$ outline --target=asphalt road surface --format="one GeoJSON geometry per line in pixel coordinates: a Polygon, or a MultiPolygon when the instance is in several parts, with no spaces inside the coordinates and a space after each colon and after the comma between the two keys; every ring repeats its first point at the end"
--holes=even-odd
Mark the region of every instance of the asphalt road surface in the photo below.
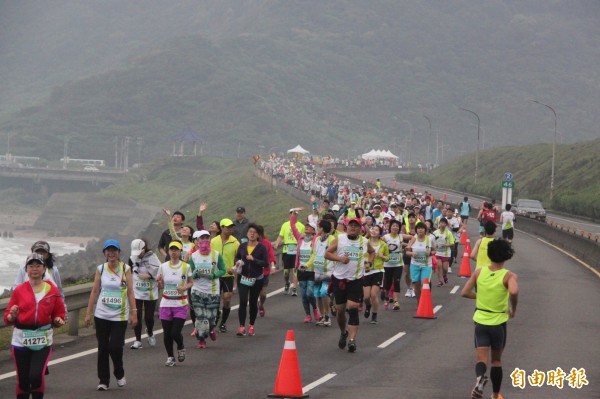
{"type": "MultiPolygon", "coordinates": [[[[357,353],[338,350],[339,329],[334,326],[327,328],[303,323],[304,315],[299,297],[283,296],[280,290],[283,284],[281,273],[275,273],[268,291],[276,293],[266,303],[267,315],[256,322],[256,336],[239,338],[233,332],[237,326],[237,312],[233,311],[228,322],[230,332],[218,335],[217,342],[208,341],[208,349],[196,349],[189,324],[184,328],[187,359],[175,367],[165,367],[166,353],[162,345],[162,334],[157,335],[157,346],[151,349],[144,338],[142,350],[129,350],[129,340],[125,350],[126,387],[118,388],[113,377],[109,392],[97,392],[95,337],[90,335],[62,345],[57,344],[52,357],[51,373],[46,380],[48,398],[249,398],[265,398],[273,389],[287,330],[294,330],[303,387],[314,386],[308,393],[311,398],[468,398],[474,381],[473,315],[474,301],[460,297],[460,291],[466,280],[451,274],[449,285],[432,288],[433,306],[437,308],[435,320],[414,319],[417,302],[402,295],[400,312],[380,310],[379,325],[367,324],[361,314],[357,353]]],[[[509,321],[507,346],[503,355],[504,376],[502,391],[504,398],[600,398],[600,310],[600,277],[576,261],[533,237],[517,231],[515,241],[516,256],[505,266],[518,274],[521,293],[516,317],[509,321]],[[512,386],[511,374],[517,367],[531,375],[535,370],[549,372],[559,367],[568,375],[572,369],[584,369],[588,384],[579,389],[570,387],[565,379],[563,390],[544,384],[540,387],[526,385],[524,389],[512,386]]],[[[14,367],[8,351],[0,353],[0,399],[14,397],[15,387],[14,367]]],[[[491,384],[487,385],[484,398],[491,395],[491,384]]],[[[475,226],[469,226],[473,236],[475,226]]]]}
{"type": "MultiPolygon", "coordinates": [[[[418,192],[423,192],[426,190],[434,195],[435,199],[440,198],[445,194],[447,195],[447,200],[454,203],[459,203],[463,201],[463,197],[467,195],[472,207],[479,208],[482,201],[491,199],[478,196],[446,190],[420,184],[414,184],[410,182],[402,181],[397,181],[398,187],[408,189],[416,187],[418,192]]],[[[547,222],[553,222],[581,230],[595,234],[600,234],[600,224],[568,216],[550,213],[547,213],[547,222]]],[[[365,181],[370,181],[371,178],[376,179],[378,177],[384,186],[393,187],[394,179],[397,171],[351,171],[353,172],[336,173],[339,175],[345,175],[357,178],[358,176],[365,181]]],[[[501,206],[501,198],[496,198],[498,205],[501,206]]]]}

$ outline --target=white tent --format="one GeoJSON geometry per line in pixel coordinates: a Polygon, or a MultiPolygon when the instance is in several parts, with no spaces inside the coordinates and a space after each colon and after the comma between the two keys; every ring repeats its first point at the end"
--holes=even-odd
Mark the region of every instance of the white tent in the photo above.
{"type": "Polygon", "coordinates": [[[309,154],[309,151],[306,150],[299,145],[297,145],[297,146],[289,150],[287,150],[287,153],[294,153],[305,154],[309,154]]]}
{"type": "Polygon", "coordinates": [[[368,152],[361,155],[361,158],[366,160],[370,160],[377,159],[377,155],[375,150],[373,148],[372,150],[368,152]]]}
{"type": "Polygon", "coordinates": [[[384,151],[386,159],[387,158],[391,158],[396,159],[399,157],[397,156],[396,156],[388,150],[387,150],[385,151],[384,151]]]}

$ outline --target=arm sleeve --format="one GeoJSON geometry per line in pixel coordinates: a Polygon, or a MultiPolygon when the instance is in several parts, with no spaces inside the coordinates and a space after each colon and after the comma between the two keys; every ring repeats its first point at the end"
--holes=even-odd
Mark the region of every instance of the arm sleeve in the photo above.
{"type": "Polygon", "coordinates": [[[301,235],[296,225],[296,215],[293,211],[290,217],[290,227],[293,234],[296,240],[299,242],[301,238],[301,235]]]}
{"type": "Polygon", "coordinates": [[[204,230],[203,217],[201,215],[197,215],[196,220],[196,224],[197,230],[204,230]]]}
{"type": "Polygon", "coordinates": [[[221,254],[218,254],[218,258],[217,265],[218,269],[215,273],[215,277],[221,277],[226,274],[226,268],[222,257],[221,254]]]}
{"type": "Polygon", "coordinates": [[[147,262],[146,268],[153,279],[156,279],[161,263],[157,256],[153,253],[151,257],[148,260],[148,264],[147,262]]]}

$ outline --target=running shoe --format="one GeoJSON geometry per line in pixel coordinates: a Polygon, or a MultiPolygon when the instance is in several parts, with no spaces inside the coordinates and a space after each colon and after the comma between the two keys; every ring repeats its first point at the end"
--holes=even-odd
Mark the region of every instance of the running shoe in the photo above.
{"type": "Polygon", "coordinates": [[[489,398],[494,399],[503,399],[503,397],[499,392],[497,398],[494,398],[494,397],[493,393],[492,396],[489,398]]]}
{"type": "Polygon", "coordinates": [[[340,338],[338,343],[338,347],[341,349],[343,349],[346,347],[348,335],[348,331],[344,332],[346,333],[340,334],[340,338]]]}
{"type": "Polygon", "coordinates": [[[221,333],[225,333],[227,332],[227,328],[225,324],[221,324],[219,327],[219,332],[221,333]]]}
{"type": "Polygon", "coordinates": [[[126,384],[126,378],[124,377],[122,378],[117,380],[117,386],[120,387],[124,387],[126,384]]]}
{"type": "Polygon", "coordinates": [[[264,317],[265,315],[265,309],[263,305],[261,303],[259,306],[259,313],[260,317],[264,317]]]}
{"type": "Polygon", "coordinates": [[[233,289],[233,291],[232,291],[234,294],[237,293],[238,289],[237,291],[237,286],[234,286],[233,289]]]}
{"type": "Polygon", "coordinates": [[[450,267],[448,267],[448,271],[447,272],[448,274],[452,274],[452,268],[450,267]]]}
{"type": "Polygon", "coordinates": [[[410,291],[411,297],[413,298],[417,297],[416,296],[414,288],[411,288],[410,291]]]}
{"type": "Polygon", "coordinates": [[[316,326],[323,326],[324,324],[325,316],[321,316],[317,322],[316,321],[316,326]]]}
{"type": "Polygon", "coordinates": [[[291,296],[297,296],[297,288],[293,287],[292,286],[292,291],[291,296]]]}
{"type": "Polygon", "coordinates": [[[443,277],[444,281],[444,284],[448,284],[449,280],[447,276],[445,276],[443,277]]]}
{"type": "Polygon", "coordinates": [[[329,316],[327,315],[326,314],[325,319],[323,322],[323,326],[328,327],[330,327],[332,323],[331,324],[331,320],[329,316]]]}
{"type": "Polygon", "coordinates": [[[311,315],[307,315],[304,319],[304,323],[309,323],[313,320],[312,319],[311,315]]]}
{"type": "Polygon", "coordinates": [[[244,326],[240,326],[238,330],[236,335],[241,337],[246,335],[246,331],[244,326]]]}
{"type": "Polygon", "coordinates": [[[355,352],[357,348],[356,341],[354,339],[350,339],[348,343],[348,352],[353,353],[355,352]]]}
{"type": "Polygon", "coordinates": [[[134,341],[132,345],[131,344],[130,349],[141,349],[143,347],[141,342],[136,340],[137,341],[134,341]]]}
{"type": "Polygon", "coordinates": [[[318,309],[314,309],[313,312],[314,320],[317,321],[321,319],[321,315],[318,309]]]}
{"type": "Polygon", "coordinates": [[[483,396],[483,391],[486,384],[488,380],[487,376],[484,375],[482,376],[477,377],[475,386],[474,387],[471,393],[471,398],[474,399],[481,399],[483,396]]]}
{"type": "Polygon", "coordinates": [[[370,323],[373,324],[378,324],[377,315],[376,313],[373,313],[372,318],[370,323]]]}
{"type": "Polygon", "coordinates": [[[405,293],[405,297],[411,297],[411,291],[412,289],[410,288],[409,287],[405,293]]]}
{"type": "Polygon", "coordinates": [[[288,283],[286,283],[284,287],[283,295],[284,293],[284,295],[288,295],[289,294],[290,284],[288,283]]]}
{"type": "Polygon", "coordinates": [[[107,385],[105,384],[99,384],[97,387],[97,391],[107,391],[109,389],[107,385]]]}
{"type": "Polygon", "coordinates": [[[444,284],[444,282],[442,281],[438,281],[437,286],[438,287],[442,287],[444,284]]]}
{"type": "Polygon", "coordinates": [[[216,341],[217,337],[216,330],[215,332],[214,328],[209,331],[209,336],[212,341],[216,341]]]}
{"type": "Polygon", "coordinates": [[[384,304],[384,310],[388,310],[389,305],[387,301],[385,301],[384,304]]]}
{"type": "Polygon", "coordinates": [[[371,311],[370,307],[366,307],[364,314],[365,319],[366,318],[369,318],[371,313],[371,311]]]}
{"type": "Polygon", "coordinates": [[[248,336],[254,336],[255,334],[255,330],[253,325],[249,325],[248,330],[248,336]]]}
{"type": "Polygon", "coordinates": [[[206,347],[206,341],[202,340],[198,342],[198,346],[196,346],[200,349],[205,349],[206,347]]]}
{"type": "Polygon", "coordinates": [[[177,351],[177,359],[179,362],[183,362],[185,360],[186,354],[185,349],[181,349],[177,351]]]}
{"type": "Polygon", "coordinates": [[[190,335],[191,336],[193,337],[196,336],[196,328],[194,328],[190,335]]]}
{"type": "Polygon", "coordinates": [[[156,343],[156,338],[153,336],[149,336],[148,339],[148,343],[150,347],[155,347],[156,343]]]}
{"type": "Polygon", "coordinates": [[[398,301],[395,301],[393,306],[393,310],[395,311],[399,311],[400,310],[400,306],[398,301]]]}
{"type": "Polygon", "coordinates": [[[175,358],[173,357],[168,357],[166,363],[165,361],[165,366],[170,367],[176,366],[175,365],[175,358]]]}

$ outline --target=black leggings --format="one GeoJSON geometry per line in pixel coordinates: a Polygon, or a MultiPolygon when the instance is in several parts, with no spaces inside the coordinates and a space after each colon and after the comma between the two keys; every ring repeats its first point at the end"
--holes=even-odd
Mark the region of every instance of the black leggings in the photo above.
{"type": "Polygon", "coordinates": [[[403,265],[398,267],[384,267],[384,286],[385,298],[388,294],[393,282],[394,292],[399,293],[400,291],[400,282],[403,269],[403,265]]]}
{"type": "MultiPolygon", "coordinates": [[[[196,317],[193,306],[190,306],[189,308],[190,312],[190,316],[192,323],[193,326],[195,326],[196,317]]],[[[192,292],[190,287],[187,292],[189,300],[191,301],[192,296],[192,292]]]]}
{"type": "Polygon", "coordinates": [[[249,325],[254,325],[258,312],[258,299],[263,285],[264,279],[256,280],[254,285],[251,287],[240,283],[241,278],[238,274],[238,282],[239,304],[238,315],[240,326],[245,326],[246,317],[247,315],[247,306],[249,300],[249,325]]]}
{"type": "Polygon", "coordinates": [[[13,347],[12,351],[18,377],[17,388],[17,398],[29,398],[31,394],[34,399],[43,398],[45,388],[44,377],[44,371],[52,351],[50,346],[37,351],[26,349],[20,350],[13,347]]]}
{"type": "Polygon", "coordinates": [[[157,300],[146,300],[136,299],[137,317],[137,324],[134,330],[135,335],[137,341],[141,341],[142,323],[142,314],[143,314],[146,327],[149,336],[153,336],[154,319],[154,315],[156,307],[157,300]]]}
{"type": "Polygon", "coordinates": [[[110,370],[109,357],[113,361],[113,374],[118,379],[123,378],[125,373],[123,366],[123,348],[128,321],[111,321],[94,317],[94,321],[96,328],[96,335],[98,343],[98,357],[97,366],[98,376],[100,383],[109,386],[110,380],[110,370]]]}
{"type": "Polygon", "coordinates": [[[168,357],[174,357],[173,342],[177,342],[177,349],[179,350],[184,349],[182,330],[186,319],[176,318],[171,319],[173,320],[165,320],[161,319],[161,323],[164,331],[164,345],[168,355],[168,357]]]}

